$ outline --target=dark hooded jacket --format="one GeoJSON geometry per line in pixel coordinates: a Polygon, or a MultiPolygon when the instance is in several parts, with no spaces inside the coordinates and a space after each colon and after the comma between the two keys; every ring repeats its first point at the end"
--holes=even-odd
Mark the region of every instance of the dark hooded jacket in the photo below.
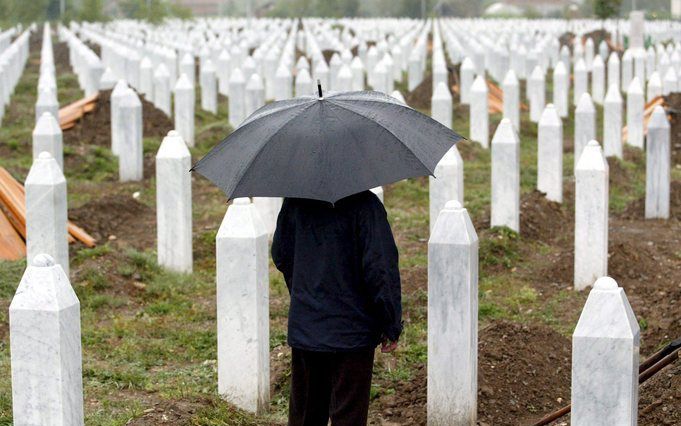
{"type": "Polygon", "coordinates": [[[275,265],[283,274],[291,297],[288,326],[288,342],[291,347],[304,350],[332,352],[361,350],[377,346],[384,337],[396,342],[401,332],[401,291],[398,263],[398,253],[383,204],[372,192],[367,191],[344,198],[334,204],[312,200],[288,198],[284,200],[278,219],[272,247],[272,255],[275,265]]]}

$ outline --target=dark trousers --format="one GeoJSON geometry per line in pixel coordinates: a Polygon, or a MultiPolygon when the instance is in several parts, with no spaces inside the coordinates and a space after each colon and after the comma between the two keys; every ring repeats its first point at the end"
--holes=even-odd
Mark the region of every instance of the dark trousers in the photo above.
{"type": "Polygon", "coordinates": [[[306,351],[292,348],[291,391],[289,409],[289,426],[327,426],[329,418],[333,426],[361,426],[367,423],[374,354],[374,349],[357,352],[335,353],[306,351]]]}

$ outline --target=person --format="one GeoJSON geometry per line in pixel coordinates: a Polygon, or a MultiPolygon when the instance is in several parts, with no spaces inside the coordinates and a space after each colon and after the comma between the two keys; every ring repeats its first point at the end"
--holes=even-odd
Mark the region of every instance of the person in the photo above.
{"type": "Polygon", "coordinates": [[[361,426],[367,423],[369,400],[375,348],[381,343],[383,353],[395,350],[402,329],[401,314],[401,286],[398,265],[398,252],[383,204],[371,191],[365,191],[340,200],[334,204],[315,200],[286,198],[279,214],[272,246],[272,255],[275,266],[282,272],[290,294],[288,326],[288,343],[292,350],[291,387],[289,409],[289,426],[326,426],[330,418],[332,426],[361,426]]]}

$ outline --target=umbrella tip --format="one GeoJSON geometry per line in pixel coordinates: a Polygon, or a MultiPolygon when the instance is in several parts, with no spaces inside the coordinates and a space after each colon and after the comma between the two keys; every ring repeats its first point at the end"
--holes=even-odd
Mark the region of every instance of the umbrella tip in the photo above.
{"type": "Polygon", "coordinates": [[[323,98],[323,94],[322,90],[321,83],[320,79],[317,79],[317,83],[319,99],[321,99],[323,98]]]}

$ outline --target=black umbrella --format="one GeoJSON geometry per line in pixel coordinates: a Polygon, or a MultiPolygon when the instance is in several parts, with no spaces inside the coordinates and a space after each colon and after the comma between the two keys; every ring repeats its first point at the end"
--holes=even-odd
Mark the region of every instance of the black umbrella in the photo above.
{"type": "Polygon", "coordinates": [[[229,199],[241,197],[296,197],[334,202],[349,195],[411,177],[431,175],[440,159],[461,137],[453,131],[427,116],[382,93],[369,91],[335,93],[323,98],[320,87],[318,97],[301,97],[272,103],[257,110],[230,135],[214,148],[192,168],[210,180],[224,191],[229,199]]]}

